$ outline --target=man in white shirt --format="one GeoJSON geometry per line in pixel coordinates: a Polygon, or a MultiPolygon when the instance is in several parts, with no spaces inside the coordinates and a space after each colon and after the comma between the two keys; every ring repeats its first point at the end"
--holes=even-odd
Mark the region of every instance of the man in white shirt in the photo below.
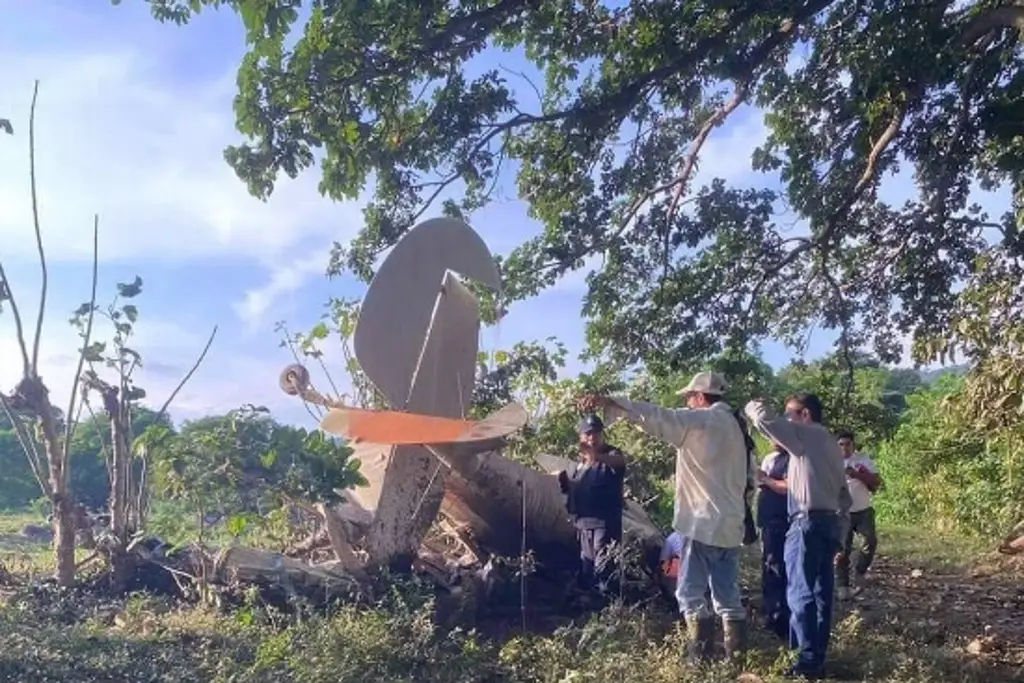
{"type": "Polygon", "coordinates": [[[837,598],[845,601],[864,590],[866,573],[870,567],[877,549],[877,536],[874,510],[872,506],[872,497],[882,484],[882,480],[874,463],[869,457],[857,452],[853,432],[842,431],[837,434],[837,442],[843,454],[847,483],[852,500],[850,511],[850,522],[835,562],[836,568],[837,598]],[[852,590],[850,579],[850,561],[855,533],[863,538],[863,544],[854,567],[855,575],[852,590]]]}
{"type": "Polygon", "coordinates": [[[678,394],[686,397],[688,409],[670,409],[620,398],[589,396],[580,401],[584,411],[602,407],[609,420],[623,418],[637,425],[648,434],[677,447],[674,527],[683,540],[677,596],[690,636],[690,661],[708,661],[713,651],[714,624],[706,593],[710,586],[712,607],[722,620],[726,652],[729,657],[746,649],[747,612],[741,601],[739,574],[740,549],[744,539],[745,493],[754,476],[753,465],[748,459],[744,433],[733,410],[722,400],[728,385],[719,373],[701,372],[678,394]]]}

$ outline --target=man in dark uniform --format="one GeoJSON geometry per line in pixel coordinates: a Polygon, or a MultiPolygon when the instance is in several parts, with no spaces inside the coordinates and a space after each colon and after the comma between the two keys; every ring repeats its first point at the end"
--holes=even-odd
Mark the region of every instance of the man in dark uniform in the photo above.
{"type": "Polygon", "coordinates": [[[626,465],[624,453],[604,441],[604,424],[597,415],[587,415],[580,424],[580,462],[570,479],[564,471],[558,476],[564,492],[568,494],[568,509],[574,520],[580,545],[581,568],[580,583],[582,588],[589,589],[596,585],[603,590],[608,590],[614,567],[609,552],[611,545],[622,541],[623,487],[626,465]]]}
{"type": "Polygon", "coordinates": [[[787,583],[784,552],[786,535],[789,527],[787,476],[789,453],[777,443],[775,450],[765,457],[757,476],[760,490],[757,511],[757,522],[761,530],[762,548],[762,585],[763,607],[766,627],[784,641],[788,641],[790,616],[787,601],[787,583]]]}

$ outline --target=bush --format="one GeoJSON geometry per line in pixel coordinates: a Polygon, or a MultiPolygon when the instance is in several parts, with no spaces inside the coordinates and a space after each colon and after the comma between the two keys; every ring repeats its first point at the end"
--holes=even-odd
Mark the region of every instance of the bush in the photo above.
{"type": "Polygon", "coordinates": [[[879,450],[878,459],[886,484],[875,505],[885,520],[893,523],[919,525],[942,531],[957,531],[999,538],[1023,514],[1024,482],[1020,475],[1020,444],[1023,436],[1014,437],[1005,430],[986,433],[972,428],[952,412],[963,399],[960,393],[964,385],[964,380],[947,376],[929,388],[916,392],[908,397],[908,410],[894,437],[879,450]]]}

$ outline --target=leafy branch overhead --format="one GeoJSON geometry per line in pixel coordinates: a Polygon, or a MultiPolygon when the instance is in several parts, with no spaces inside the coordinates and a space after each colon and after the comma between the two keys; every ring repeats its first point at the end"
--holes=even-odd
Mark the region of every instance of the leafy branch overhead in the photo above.
{"type": "MultiPolygon", "coordinates": [[[[844,346],[871,343],[885,360],[897,356],[904,333],[922,340],[945,331],[959,281],[974,271],[977,258],[1000,239],[1014,261],[1022,251],[1024,76],[1019,42],[1024,8],[981,1],[913,3],[896,0],[769,0],[760,3],[669,0],[624,3],[500,0],[341,3],[237,0],[228,3],[245,23],[249,49],[239,70],[238,129],[249,141],[226,150],[226,158],[256,197],[269,196],[280,173],[296,176],[322,155],[321,192],[332,199],[354,199],[373,180],[365,227],[351,245],[337,247],[334,264],[368,278],[374,258],[430,210],[461,216],[488,203],[507,173],[515,172],[517,192],[544,229],[501,263],[509,297],[528,297],[598,254],[604,269],[591,277],[585,305],[593,345],[620,361],[679,363],[715,352],[724,340],[741,341],[772,334],[797,344],[812,325],[840,330],[844,346]],[[750,161],[768,189],[734,188],[721,178],[696,188],[694,174],[716,127],[738,115],[757,115],[749,105],[761,107],[769,136],[750,161]],[[1010,187],[1017,215],[989,216],[969,200],[970,189],[1010,187]],[[878,191],[883,180],[903,167],[913,171],[917,193],[910,201],[888,202],[878,191]],[[525,55],[542,79],[506,65],[525,55]],[[308,9],[308,22],[296,28],[300,11],[308,9]],[[470,61],[486,51],[494,59],[470,61]]],[[[148,0],[157,18],[184,23],[193,11],[220,1],[148,0]]]]}

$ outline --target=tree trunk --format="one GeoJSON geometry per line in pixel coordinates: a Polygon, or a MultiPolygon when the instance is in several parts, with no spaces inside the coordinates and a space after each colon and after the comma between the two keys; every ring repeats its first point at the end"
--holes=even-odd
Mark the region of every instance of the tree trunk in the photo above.
{"type": "Polygon", "coordinates": [[[128,489],[130,460],[128,456],[129,440],[125,430],[127,405],[120,401],[115,400],[114,405],[107,405],[110,419],[112,454],[110,493],[111,530],[116,542],[110,553],[114,585],[121,586],[130,574],[129,558],[126,552],[128,537],[128,489]]]}
{"type": "Polygon", "coordinates": [[[76,517],[74,505],[67,487],[67,475],[64,451],[53,416],[52,408],[46,400],[43,411],[38,411],[49,462],[50,500],[52,508],[54,532],[54,549],[56,564],[55,578],[61,587],[72,587],[75,579],[75,563],[76,517]]]}

